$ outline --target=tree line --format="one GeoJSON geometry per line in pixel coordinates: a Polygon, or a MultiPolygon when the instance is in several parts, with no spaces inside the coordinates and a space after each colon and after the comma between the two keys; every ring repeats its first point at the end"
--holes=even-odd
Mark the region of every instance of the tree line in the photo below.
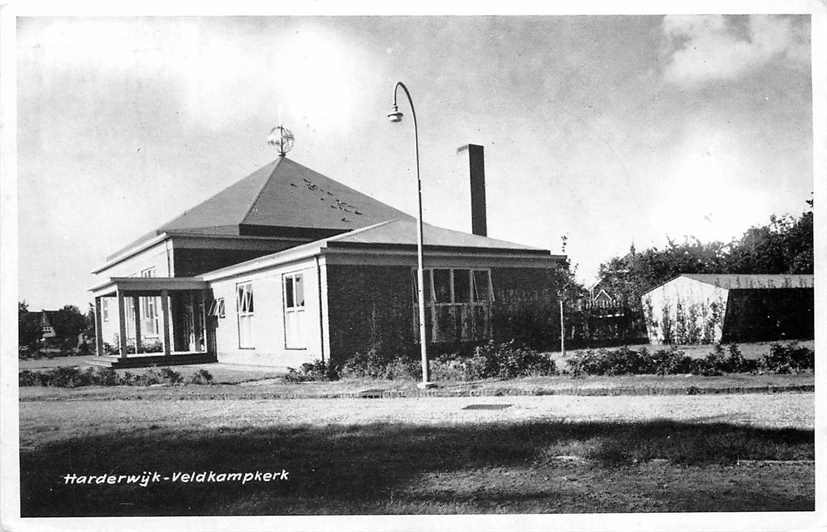
{"type": "MultiPolygon", "coordinates": [[[[72,349],[78,346],[79,335],[83,333],[88,337],[94,337],[94,320],[91,311],[84,315],[75,305],[66,305],[50,316],[49,323],[54,329],[55,337],[48,340],[52,347],[57,347],[65,349],[72,349]]],[[[44,344],[42,337],[42,314],[37,311],[30,311],[28,304],[22,300],[18,305],[18,345],[22,347],[35,348],[44,344]]]]}
{"type": "Polygon", "coordinates": [[[679,242],[670,238],[665,248],[652,247],[638,252],[633,244],[625,255],[613,257],[599,266],[600,287],[630,308],[641,309],[641,295],[683,273],[752,274],[812,274],[814,265],[813,242],[813,201],[808,200],[809,209],[797,216],[771,216],[768,224],[751,227],[739,238],[727,243],[716,241],[705,243],[694,237],[686,237],[679,242]]]}

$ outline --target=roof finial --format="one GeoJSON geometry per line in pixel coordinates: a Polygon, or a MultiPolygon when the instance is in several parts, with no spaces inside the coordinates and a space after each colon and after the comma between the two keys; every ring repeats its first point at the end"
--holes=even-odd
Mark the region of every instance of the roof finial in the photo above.
{"type": "Polygon", "coordinates": [[[271,130],[267,138],[266,143],[277,147],[278,152],[278,156],[283,158],[293,147],[295,140],[294,134],[282,125],[278,125],[271,130]]]}

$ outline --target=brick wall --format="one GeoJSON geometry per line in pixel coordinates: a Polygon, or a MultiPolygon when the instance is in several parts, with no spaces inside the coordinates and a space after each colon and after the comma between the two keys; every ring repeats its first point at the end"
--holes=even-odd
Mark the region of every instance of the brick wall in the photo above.
{"type": "Polygon", "coordinates": [[[411,268],[406,266],[383,266],[327,265],[328,309],[331,358],[332,363],[340,363],[355,352],[364,352],[372,346],[379,346],[383,349],[393,351],[408,349],[413,345],[412,320],[411,268]]]}
{"type": "Polygon", "coordinates": [[[199,275],[206,272],[235,264],[258,257],[266,255],[294,246],[295,244],[280,243],[282,244],[275,244],[269,249],[249,249],[245,250],[231,249],[210,249],[174,248],[174,269],[176,277],[186,277],[199,275]]]}
{"type": "MultiPolygon", "coordinates": [[[[384,349],[402,353],[416,350],[413,333],[413,301],[411,283],[411,268],[407,266],[379,266],[327,265],[328,307],[331,359],[335,363],[340,363],[355,352],[364,352],[372,346],[379,345],[384,349]]],[[[534,268],[492,268],[495,302],[491,311],[495,340],[508,340],[514,338],[535,343],[542,342],[553,343],[559,336],[559,318],[554,271],[534,268]]]]}
{"type": "Polygon", "coordinates": [[[554,270],[534,268],[492,268],[492,281],[495,299],[492,311],[492,322],[495,341],[506,341],[512,339],[527,342],[539,348],[546,348],[556,344],[559,340],[559,307],[557,297],[558,283],[554,270]]]}

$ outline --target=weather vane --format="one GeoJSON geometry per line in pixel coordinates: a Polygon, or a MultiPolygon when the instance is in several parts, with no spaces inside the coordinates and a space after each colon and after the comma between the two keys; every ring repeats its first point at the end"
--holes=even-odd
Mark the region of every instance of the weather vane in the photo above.
{"type": "Polygon", "coordinates": [[[281,125],[278,125],[271,130],[266,140],[267,144],[273,145],[277,148],[279,157],[284,157],[293,147],[295,140],[293,133],[281,125]]]}

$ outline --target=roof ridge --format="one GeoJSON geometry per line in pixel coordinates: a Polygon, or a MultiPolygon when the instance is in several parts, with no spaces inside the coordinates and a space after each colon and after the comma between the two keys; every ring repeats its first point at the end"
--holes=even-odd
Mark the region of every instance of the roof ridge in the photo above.
{"type": "Polygon", "coordinates": [[[260,189],[253,199],[249,206],[244,212],[243,216],[241,218],[238,222],[239,225],[244,224],[245,221],[250,214],[253,208],[257,203],[263,192],[279,167],[285,158],[286,157],[282,156],[277,159],[274,164],[273,169],[268,176],[263,182],[260,189]]]}

